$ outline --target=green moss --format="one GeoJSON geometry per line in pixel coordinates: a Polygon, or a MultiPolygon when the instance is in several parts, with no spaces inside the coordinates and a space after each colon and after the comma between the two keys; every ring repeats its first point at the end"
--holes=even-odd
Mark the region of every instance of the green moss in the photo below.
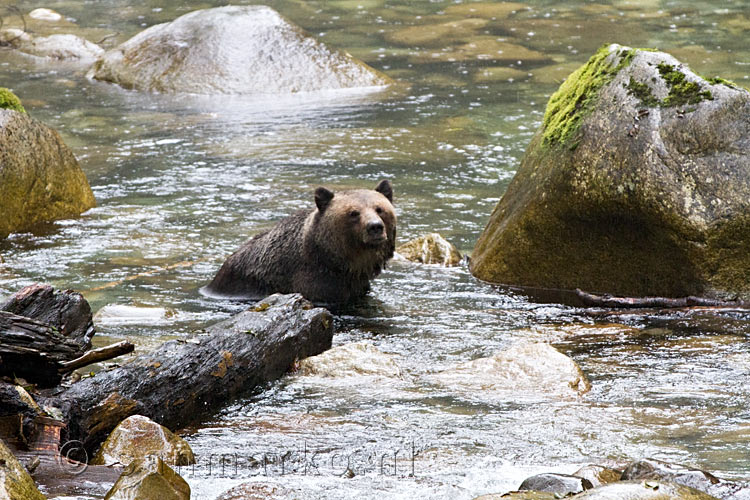
{"type": "Polygon", "coordinates": [[[662,103],[653,94],[649,85],[647,84],[638,82],[631,77],[629,84],[625,86],[629,94],[640,100],[643,105],[649,107],[657,107],[662,103]]]}
{"type": "Polygon", "coordinates": [[[26,113],[26,111],[23,107],[20,99],[7,88],[0,87],[0,109],[8,109],[24,113],[26,113]]]}
{"type": "Polygon", "coordinates": [[[543,135],[545,144],[564,144],[573,149],[577,146],[577,141],[573,139],[580,126],[582,120],[590,109],[597,96],[600,89],[611,81],[621,69],[630,64],[635,53],[633,49],[624,49],[615,55],[610,52],[610,46],[606,45],[599,49],[595,55],[591,57],[587,63],[570,75],[557,91],[551,97],[546,109],[543,121],[544,130],[543,135]]]}
{"type": "Polygon", "coordinates": [[[739,86],[733,82],[717,76],[710,78],[706,79],[710,84],[717,85],[723,85],[729,88],[734,89],[739,89],[739,86]]]}
{"type": "Polygon", "coordinates": [[[674,66],[662,63],[656,67],[669,88],[669,94],[662,102],[663,107],[681,106],[687,104],[696,104],[706,100],[713,100],[713,96],[710,90],[703,90],[699,84],[692,82],[686,80],[685,74],[678,70],[674,66]]]}

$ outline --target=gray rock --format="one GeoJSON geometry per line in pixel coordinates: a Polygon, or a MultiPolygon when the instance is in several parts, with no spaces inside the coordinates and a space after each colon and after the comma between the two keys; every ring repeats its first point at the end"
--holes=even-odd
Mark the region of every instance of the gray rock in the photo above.
{"type": "Polygon", "coordinates": [[[202,94],[273,94],[388,85],[390,79],[345,53],[328,48],[266,6],[227,6],[188,13],[171,22],[150,27],[114,49],[106,52],[94,65],[89,73],[90,77],[119,84],[125,88],[166,93],[180,92],[202,94]]]}
{"type": "Polygon", "coordinates": [[[6,237],[9,233],[26,230],[37,223],[73,217],[95,206],[95,200],[87,179],[70,149],[65,145],[57,132],[24,113],[0,108],[0,199],[4,200],[0,206],[0,238],[6,237]]]}
{"type": "Polygon", "coordinates": [[[24,37],[20,37],[12,45],[20,51],[30,55],[60,60],[91,62],[102,55],[104,51],[101,47],[81,37],[71,34],[54,34],[49,36],[39,37],[35,37],[28,40],[24,37]]]}
{"type": "Polygon", "coordinates": [[[594,487],[618,481],[622,479],[622,472],[602,465],[587,465],[577,470],[572,475],[587,479],[594,487]]]}
{"type": "Polygon", "coordinates": [[[750,297],[750,156],[750,92],[725,81],[702,79],[668,54],[613,45],[602,49],[589,62],[569,77],[549,101],[542,126],[533,139],[517,173],[493,213],[474,250],[470,269],[477,278],[492,282],[526,286],[586,290],[630,296],[669,296],[750,297]]]}
{"type": "Polygon", "coordinates": [[[574,495],[593,488],[592,483],[587,479],[572,475],[552,473],[543,473],[528,478],[524,480],[518,489],[522,491],[526,490],[531,491],[539,491],[552,493],[559,498],[570,495],[574,495]]]}

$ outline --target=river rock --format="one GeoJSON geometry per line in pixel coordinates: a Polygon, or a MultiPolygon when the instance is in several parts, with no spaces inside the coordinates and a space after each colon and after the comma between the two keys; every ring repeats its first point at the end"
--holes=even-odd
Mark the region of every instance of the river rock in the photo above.
{"type": "Polygon", "coordinates": [[[327,47],[304,32],[267,6],[227,6],[195,11],[184,15],[171,22],[152,26],[102,56],[90,70],[89,77],[118,84],[129,89],[168,93],[182,92],[201,94],[274,94],[388,85],[391,80],[348,54],[327,47]]]}
{"type": "Polygon", "coordinates": [[[401,378],[402,372],[395,360],[395,356],[384,353],[368,342],[357,342],[335,347],[321,354],[301,360],[298,364],[298,373],[302,375],[313,375],[329,377],[343,377],[369,375],[397,378],[401,378]]]}
{"type": "Polygon", "coordinates": [[[622,472],[600,465],[587,465],[577,470],[573,475],[588,480],[594,488],[602,485],[621,480],[622,476],[622,472]]]}
{"type": "Polygon", "coordinates": [[[129,465],[133,460],[151,455],[155,455],[170,465],[190,465],[195,463],[195,457],[188,443],[165,427],[144,416],[138,415],[133,415],[122,422],[115,428],[99,449],[91,463],[95,465],[107,465],[118,464],[129,465]]]}
{"type": "Polygon", "coordinates": [[[62,20],[62,15],[54,10],[47,8],[38,8],[33,10],[28,14],[30,18],[35,19],[41,21],[48,21],[53,22],[62,20]]]}
{"type": "Polygon", "coordinates": [[[456,247],[446,240],[439,233],[430,233],[403,244],[396,248],[396,252],[403,257],[411,261],[426,264],[436,264],[446,266],[455,266],[460,264],[462,256],[456,247]]]}
{"type": "Polygon", "coordinates": [[[554,493],[539,491],[510,491],[512,492],[490,494],[482,495],[473,499],[474,500],[560,500],[554,493]]]}
{"type": "Polygon", "coordinates": [[[280,485],[268,483],[249,482],[238,485],[221,494],[216,500],[283,500],[297,497],[294,496],[294,491],[280,485]]]}
{"type": "Polygon", "coordinates": [[[39,491],[33,480],[21,463],[16,458],[4,442],[0,438],[0,497],[4,500],[45,500],[45,497],[39,491]]]}
{"type": "Polygon", "coordinates": [[[528,397],[576,397],[590,391],[590,383],[578,365],[571,359],[548,344],[540,343],[522,343],[513,346],[491,357],[476,359],[430,376],[432,380],[465,393],[473,393],[485,398],[494,396],[519,398],[528,397]]]}
{"type": "Polygon", "coordinates": [[[716,498],[701,491],[682,485],[656,480],[646,481],[623,481],[611,483],[587,491],[574,496],[575,500],[683,500],[717,500],[716,498]]]}
{"type": "Polygon", "coordinates": [[[190,488],[187,482],[158,457],[150,456],[134,460],[123,472],[111,489],[106,493],[105,500],[190,500],[190,488]]]}
{"type": "Polygon", "coordinates": [[[533,491],[549,492],[554,494],[558,498],[577,494],[594,487],[588,479],[572,475],[553,473],[543,473],[528,478],[524,480],[518,489],[522,491],[526,490],[533,491]]]}
{"type": "Polygon", "coordinates": [[[18,39],[11,44],[20,51],[27,54],[39,57],[43,57],[60,60],[67,60],[89,62],[95,60],[103,54],[104,50],[99,46],[79,36],[71,34],[55,34],[47,36],[39,37],[34,37],[27,40],[23,37],[18,39]]]}
{"type": "Polygon", "coordinates": [[[706,471],[681,464],[675,464],[653,459],[642,459],[633,462],[627,466],[622,475],[622,480],[655,480],[666,481],[687,486],[707,493],[713,496],[723,499],[743,500],[750,499],[750,490],[747,485],[723,480],[706,471]]]}
{"type": "Polygon", "coordinates": [[[80,346],[80,355],[90,349],[93,336],[95,332],[90,305],[81,294],[72,290],[57,290],[50,285],[40,284],[33,284],[21,289],[0,305],[0,311],[5,311],[46,323],[55,328],[60,334],[73,340],[80,346]]]}
{"type": "Polygon", "coordinates": [[[384,37],[389,43],[405,46],[436,47],[442,47],[457,42],[466,43],[475,36],[477,32],[488,24],[487,20],[469,18],[456,21],[442,23],[412,26],[388,34],[384,37]]]}
{"type": "Polygon", "coordinates": [[[588,290],[628,296],[679,296],[750,297],[750,164],[750,119],[750,92],[723,80],[705,81],[668,54],[613,45],[604,47],[566,81],[549,100],[542,124],[528,148],[517,173],[497,205],[472,254],[471,271],[476,277],[490,282],[535,287],[588,290]]]}
{"type": "Polygon", "coordinates": [[[70,149],[65,145],[57,132],[25,114],[16,111],[0,109],[0,199],[4,200],[0,206],[0,238],[5,238],[9,233],[30,229],[35,223],[73,217],[95,206],[95,200],[87,179],[70,149]]]}

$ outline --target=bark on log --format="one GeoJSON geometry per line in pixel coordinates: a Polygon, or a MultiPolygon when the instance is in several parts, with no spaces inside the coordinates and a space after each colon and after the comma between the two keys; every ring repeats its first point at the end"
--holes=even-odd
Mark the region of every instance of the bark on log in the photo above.
{"type": "Polygon", "coordinates": [[[750,303],[742,301],[725,301],[693,296],[678,298],[656,297],[617,297],[609,295],[599,295],[591,294],[576,288],[576,294],[587,307],[628,308],[675,308],[698,307],[721,307],[750,308],[750,303]]]}
{"type": "Polygon", "coordinates": [[[53,327],[45,323],[4,311],[0,311],[0,374],[22,378],[41,387],[52,387],[58,384],[62,377],[58,370],[63,362],[72,360],[80,356],[80,346],[76,340],[63,336],[53,327]]]}
{"type": "Polygon", "coordinates": [[[90,305],[80,293],[70,290],[58,291],[49,285],[35,284],[21,289],[0,305],[0,311],[6,311],[21,316],[28,317],[56,328],[62,336],[75,340],[79,347],[79,355],[91,348],[91,340],[95,332],[90,305]]]}
{"type": "Polygon", "coordinates": [[[116,425],[129,416],[140,413],[173,430],[184,427],[218,411],[235,398],[255,390],[286,373],[296,360],[323,352],[332,345],[332,317],[326,309],[315,308],[299,294],[269,296],[253,308],[208,329],[206,334],[196,336],[186,341],[169,341],[153,352],[136,358],[123,366],[80,381],[58,396],[54,402],[62,410],[68,425],[68,440],[80,440],[91,454],[116,425]]]}

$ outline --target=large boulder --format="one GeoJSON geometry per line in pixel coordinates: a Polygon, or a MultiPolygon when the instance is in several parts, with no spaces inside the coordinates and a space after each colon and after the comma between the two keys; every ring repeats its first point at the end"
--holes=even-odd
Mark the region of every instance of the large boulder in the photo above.
{"type": "Polygon", "coordinates": [[[102,56],[89,71],[89,77],[118,84],[125,88],[166,93],[180,92],[202,94],[271,94],[388,85],[389,79],[348,54],[328,48],[285,19],[268,6],[227,6],[195,11],[184,15],[171,22],[152,26],[102,56]]]}
{"type": "Polygon", "coordinates": [[[516,175],[494,211],[472,254],[471,271],[476,277],[491,282],[524,286],[590,290],[630,296],[677,296],[750,297],[750,154],[750,92],[724,80],[701,78],[668,54],[613,45],[604,47],[568,79],[550,99],[541,128],[534,136],[516,175]]]}
{"type": "Polygon", "coordinates": [[[112,432],[99,449],[91,462],[94,465],[103,465],[122,464],[127,466],[134,460],[152,455],[160,458],[169,465],[190,465],[195,463],[195,457],[188,443],[165,427],[142,415],[133,415],[121,422],[112,432]]]}
{"type": "Polygon", "coordinates": [[[22,112],[0,108],[0,206],[0,238],[4,238],[10,233],[29,229],[35,223],[73,217],[95,206],[95,200],[87,179],[70,149],[65,145],[57,132],[22,112]]]}
{"type": "Polygon", "coordinates": [[[189,500],[191,491],[187,482],[159,458],[154,456],[150,456],[132,461],[106,495],[104,500],[189,500]]]}
{"type": "Polygon", "coordinates": [[[44,500],[45,498],[39,491],[33,480],[21,463],[16,458],[2,440],[0,440],[0,498],[4,500],[44,500]]]}

